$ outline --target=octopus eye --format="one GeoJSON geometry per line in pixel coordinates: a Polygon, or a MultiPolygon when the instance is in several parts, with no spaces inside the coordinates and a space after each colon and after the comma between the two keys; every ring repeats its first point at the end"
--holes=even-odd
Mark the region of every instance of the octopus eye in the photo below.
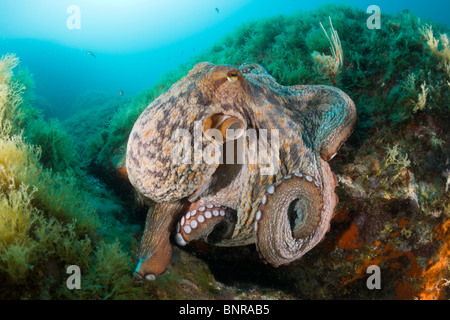
{"type": "Polygon", "coordinates": [[[228,81],[232,82],[236,82],[238,79],[238,73],[235,71],[230,71],[227,75],[227,77],[228,81]]]}

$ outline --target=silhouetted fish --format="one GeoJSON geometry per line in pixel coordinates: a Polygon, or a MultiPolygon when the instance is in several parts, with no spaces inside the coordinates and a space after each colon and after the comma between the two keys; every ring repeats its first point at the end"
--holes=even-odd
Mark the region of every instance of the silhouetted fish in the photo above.
{"type": "Polygon", "coordinates": [[[95,54],[89,51],[87,51],[86,54],[90,55],[96,59],[96,58],[95,54]]]}
{"type": "Polygon", "coordinates": [[[216,7],[215,9],[218,14],[219,14],[219,9],[216,7]]]}

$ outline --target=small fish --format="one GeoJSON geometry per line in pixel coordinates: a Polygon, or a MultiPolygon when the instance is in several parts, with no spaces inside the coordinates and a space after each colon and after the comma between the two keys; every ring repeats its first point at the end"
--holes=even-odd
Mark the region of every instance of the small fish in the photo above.
{"type": "Polygon", "coordinates": [[[215,9],[218,14],[219,14],[219,8],[216,7],[215,9]]]}
{"type": "Polygon", "coordinates": [[[87,51],[86,54],[90,55],[96,59],[96,58],[95,54],[89,51],[87,51]]]}
{"type": "Polygon", "coordinates": [[[123,91],[121,89],[119,92],[120,96],[123,96],[123,91]]]}

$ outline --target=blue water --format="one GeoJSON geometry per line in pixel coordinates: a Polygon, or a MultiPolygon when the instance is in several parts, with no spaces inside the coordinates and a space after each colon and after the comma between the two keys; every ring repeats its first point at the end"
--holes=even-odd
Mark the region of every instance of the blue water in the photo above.
{"type": "MultiPolygon", "coordinates": [[[[112,1],[100,0],[0,0],[0,54],[14,52],[20,57],[22,64],[30,70],[36,82],[36,93],[44,103],[47,115],[64,118],[74,113],[73,103],[78,96],[87,91],[101,91],[117,97],[122,90],[124,97],[130,97],[151,86],[165,73],[209,46],[243,22],[277,14],[288,14],[298,10],[309,10],[331,1],[278,0],[274,1],[262,0],[257,1],[243,0],[116,0],[112,1]],[[79,28],[68,29],[67,22],[72,12],[67,12],[69,5],[76,5],[80,11],[79,28]],[[92,52],[96,58],[86,52],[92,52]]],[[[366,10],[369,5],[378,5],[382,13],[396,13],[406,9],[424,19],[430,19],[450,26],[450,0],[429,1],[380,1],[334,1],[366,10]]]]}

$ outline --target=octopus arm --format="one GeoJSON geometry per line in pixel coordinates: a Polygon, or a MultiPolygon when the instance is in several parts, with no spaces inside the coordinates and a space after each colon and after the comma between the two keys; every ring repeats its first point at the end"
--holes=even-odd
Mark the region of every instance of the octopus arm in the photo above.
{"type": "Polygon", "coordinates": [[[147,217],[144,233],[141,241],[139,253],[139,260],[134,275],[137,280],[142,280],[144,277],[148,280],[154,280],[156,276],[165,272],[171,257],[172,251],[172,246],[170,242],[170,235],[174,225],[179,215],[179,213],[183,211],[185,206],[180,202],[163,202],[157,204],[153,210],[149,210],[147,217]]]}
{"type": "Polygon", "coordinates": [[[300,258],[322,240],[329,228],[334,209],[338,199],[334,192],[336,180],[327,162],[320,160],[322,182],[312,177],[301,173],[297,173],[286,176],[278,183],[269,187],[263,197],[261,206],[256,214],[255,228],[256,244],[262,259],[275,266],[289,263],[300,258]]]}
{"type": "Polygon", "coordinates": [[[320,153],[322,159],[327,161],[333,158],[341,146],[353,131],[357,121],[357,110],[354,103],[350,97],[341,90],[335,87],[318,85],[319,86],[304,86],[298,91],[296,96],[305,112],[311,127],[310,133],[312,137],[313,148],[320,153]]]}

